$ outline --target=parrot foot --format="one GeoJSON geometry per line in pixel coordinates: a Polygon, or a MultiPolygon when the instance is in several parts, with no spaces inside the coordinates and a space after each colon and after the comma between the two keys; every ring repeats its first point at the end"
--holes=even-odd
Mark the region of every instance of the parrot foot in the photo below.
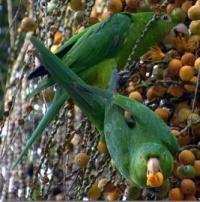
{"type": "Polygon", "coordinates": [[[140,64],[140,62],[136,62],[138,63],[134,63],[129,70],[124,70],[119,72],[118,75],[118,89],[116,89],[120,92],[126,89],[128,86],[133,74],[137,71],[138,71],[140,64]]]}
{"type": "Polygon", "coordinates": [[[128,87],[128,84],[131,77],[130,72],[129,70],[124,70],[118,73],[118,84],[117,89],[118,91],[122,91],[128,87]]]}

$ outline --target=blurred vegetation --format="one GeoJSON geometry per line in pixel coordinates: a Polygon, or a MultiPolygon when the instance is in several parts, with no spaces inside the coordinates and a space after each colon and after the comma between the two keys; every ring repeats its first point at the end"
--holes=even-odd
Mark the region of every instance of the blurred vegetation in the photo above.
{"type": "Polygon", "coordinates": [[[8,70],[8,65],[7,61],[8,55],[9,42],[9,38],[8,33],[9,35],[8,28],[8,19],[7,12],[6,3],[5,1],[1,3],[0,8],[0,46],[1,55],[0,66],[0,83],[1,81],[0,90],[0,114],[1,120],[3,117],[3,96],[5,88],[6,78],[8,70]]]}
{"type": "Polygon", "coordinates": [[[199,45],[200,35],[198,7],[189,12],[189,8],[194,5],[200,5],[200,1],[177,0],[164,3],[158,0],[72,0],[52,1],[44,0],[37,1],[28,0],[14,1],[0,1],[0,49],[1,53],[0,68],[0,104],[1,108],[0,135],[1,140],[0,151],[1,156],[0,177],[0,194],[1,200],[81,200],[87,199],[116,200],[177,200],[197,200],[200,196],[200,160],[199,139],[200,135],[199,114],[199,69],[200,64],[199,55],[199,45]],[[45,43],[53,52],[74,34],[95,23],[108,17],[113,13],[123,11],[138,12],[151,10],[155,11],[159,10],[170,13],[175,8],[181,8],[184,12],[177,13],[183,15],[183,22],[187,28],[179,27],[176,36],[170,35],[159,48],[154,48],[140,58],[145,62],[133,76],[129,86],[124,94],[138,100],[152,109],[171,127],[172,133],[176,135],[183,152],[174,157],[175,161],[175,167],[171,177],[160,189],[154,189],[149,192],[140,189],[119,174],[105,149],[105,145],[99,141],[99,135],[96,130],[81,113],[72,101],[68,102],[57,117],[52,122],[37,141],[27,155],[15,170],[11,170],[12,164],[50,105],[55,90],[54,86],[32,99],[27,99],[27,94],[37,86],[38,79],[28,82],[26,76],[39,64],[32,51],[33,47],[29,42],[28,37],[33,34],[45,43]],[[76,160],[81,152],[83,164],[76,160]],[[192,68],[182,68],[186,65],[192,68]],[[160,61],[163,57],[168,60],[160,61]],[[186,177],[189,181],[183,181],[186,177]],[[171,44],[168,48],[166,44],[171,44]]]}
{"type": "MultiPolygon", "coordinates": [[[[5,1],[1,1],[0,4],[0,50],[1,54],[0,67],[0,116],[1,120],[3,117],[3,111],[4,105],[3,101],[4,97],[4,93],[6,90],[6,80],[11,68],[12,68],[13,61],[15,58],[19,47],[16,47],[17,33],[17,29],[23,17],[25,10],[25,8],[20,8],[20,4],[21,5],[23,1],[16,2],[9,1],[12,3],[9,3],[5,1]],[[10,11],[8,14],[8,10],[10,11]]],[[[19,44],[23,43],[24,36],[20,42],[19,40],[19,44]]]]}

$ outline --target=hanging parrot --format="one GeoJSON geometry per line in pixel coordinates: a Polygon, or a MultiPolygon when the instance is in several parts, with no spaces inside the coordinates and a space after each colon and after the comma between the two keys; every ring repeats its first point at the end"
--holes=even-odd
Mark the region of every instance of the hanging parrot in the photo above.
{"type": "Polygon", "coordinates": [[[169,128],[164,121],[146,106],[134,100],[116,93],[116,84],[115,80],[117,71],[113,70],[111,82],[109,86],[109,90],[105,90],[88,85],[81,79],[57,57],[53,54],[39,41],[32,36],[31,41],[40,55],[38,55],[45,67],[56,81],[69,95],[75,102],[92,123],[96,126],[100,133],[105,135],[105,139],[109,153],[114,162],[116,167],[123,177],[130,180],[140,187],[145,188],[157,187],[161,186],[165,179],[169,177],[173,169],[173,156],[178,150],[178,144],[176,138],[171,133],[169,128]],[[129,116],[125,115],[125,111],[130,112],[129,116]]]}
{"type": "MultiPolygon", "coordinates": [[[[165,35],[176,25],[180,22],[179,18],[177,16],[164,14],[155,14],[152,12],[146,12],[144,13],[118,13],[113,15],[109,18],[98,23],[84,30],[71,38],[57,51],[56,55],[73,71],[83,80],[88,84],[103,88],[107,88],[112,70],[117,67],[118,70],[123,69],[130,54],[138,38],[142,37],[138,45],[132,60],[139,60],[140,56],[149,50],[150,47],[160,43],[165,35]],[[142,34],[147,24],[154,18],[147,32],[141,37],[142,34]]],[[[46,113],[33,133],[29,142],[29,148],[35,140],[39,137],[48,125],[57,114],[64,104],[69,98],[69,94],[61,87],[59,87],[56,92],[52,102],[46,113]]],[[[44,89],[54,84],[55,81],[51,75],[39,83],[37,88],[31,93],[32,96],[40,92],[44,89]]],[[[28,79],[32,79],[38,76],[47,74],[49,72],[43,67],[41,66],[29,75],[28,79]]]]}

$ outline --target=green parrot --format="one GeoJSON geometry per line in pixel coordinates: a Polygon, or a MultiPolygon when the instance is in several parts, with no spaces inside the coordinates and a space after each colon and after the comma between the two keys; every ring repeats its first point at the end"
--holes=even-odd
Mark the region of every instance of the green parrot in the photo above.
{"type": "MultiPolygon", "coordinates": [[[[173,157],[172,155],[178,152],[178,144],[176,138],[171,133],[169,128],[164,121],[146,106],[134,100],[116,93],[116,84],[115,80],[117,72],[113,70],[112,78],[109,86],[109,90],[106,90],[88,85],[81,79],[57,57],[53,54],[39,41],[32,36],[31,41],[40,55],[37,55],[55,80],[69,95],[75,102],[92,123],[96,126],[100,133],[105,135],[105,139],[109,153],[114,162],[116,167],[122,176],[130,180],[140,187],[145,188],[158,187],[162,185],[163,181],[169,177],[173,169],[173,157]],[[125,115],[125,111],[129,111],[131,115],[127,116],[125,115]]],[[[16,166],[17,160],[14,166],[16,166]]]]}
{"type": "MultiPolygon", "coordinates": [[[[155,14],[152,12],[147,12],[143,13],[118,13],[113,15],[109,18],[98,23],[84,30],[71,38],[57,51],[56,55],[73,71],[83,80],[90,85],[103,88],[107,88],[112,70],[117,67],[118,70],[123,69],[130,54],[137,40],[142,34],[148,23],[154,18],[148,30],[141,39],[137,46],[135,53],[132,59],[135,60],[139,60],[140,56],[149,50],[150,47],[160,43],[165,35],[176,25],[180,22],[179,18],[177,16],[164,14],[155,14]]],[[[69,94],[61,87],[59,87],[56,92],[52,102],[46,113],[31,136],[28,144],[29,148],[35,140],[39,137],[48,125],[57,114],[64,104],[69,98],[69,94]]],[[[40,92],[44,89],[54,84],[55,80],[50,76],[49,76],[37,85],[39,86],[29,95],[32,96],[40,92]]],[[[48,71],[43,67],[41,66],[30,74],[28,78],[31,79],[41,75],[45,75],[48,71]]]]}

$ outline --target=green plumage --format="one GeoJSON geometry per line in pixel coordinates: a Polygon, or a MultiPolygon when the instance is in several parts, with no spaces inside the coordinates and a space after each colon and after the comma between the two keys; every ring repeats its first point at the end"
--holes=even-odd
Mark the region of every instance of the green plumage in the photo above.
{"type": "MultiPolygon", "coordinates": [[[[173,167],[173,159],[172,155],[178,151],[178,145],[175,137],[170,132],[170,130],[166,124],[155,113],[145,106],[127,97],[119,95],[113,95],[113,93],[96,87],[89,86],[75,74],[60,60],[47,49],[37,40],[37,39],[33,38],[31,40],[37,50],[41,55],[41,59],[57,83],[62,86],[76,103],[88,118],[97,128],[101,134],[105,134],[105,138],[109,153],[114,161],[117,168],[124,177],[131,180],[139,186],[143,188],[147,187],[146,183],[147,163],[148,159],[152,157],[157,158],[160,162],[162,172],[165,179],[168,178],[172,171],[173,167]],[[131,112],[132,124],[128,124],[127,119],[124,115],[125,110],[131,112]]],[[[113,85],[109,88],[113,90],[113,85]]],[[[14,166],[18,163],[17,159],[14,166]]],[[[113,78],[111,82],[115,82],[113,78]]]]}
{"type": "MultiPolygon", "coordinates": [[[[74,36],[70,39],[57,51],[56,55],[63,60],[63,62],[84,80],[88,84],[97,86],[103,88],[107,88],[111,73],[114,67],[119,70],[123,69],[132,50],[138,38],[140,37],[149,21],[153,19],[154,13],[152,12],[147,12],[145,13],[136,13],[132,14],[128,13],[118,13],[105,20],[98,23],[88,28],[82,32],[74,36]]],[[[150,27],[145,35],[141,38],[141,42],[137,46],[137,48],[133,57],[134,60],[139,60],[140,56],[149,50],[149,48],[161,42],[163,38],[180,20],[175,16],[164,14],[157,14],[155,20],[150,27]]]]}
{"type": "MultiPolygon", "coordinates": [[[[113,68],[122,69],[125,65],[128,58],[138,38],[140,37],[149,21],[153,19],[154,13],[152,12],[147,12],[145,13],[121,13],[115,14],[109,18],[94,25],[84,30],[70,39],[60,48],[56,54],[62,61],[82,79],[88,84],[103,88],[107,88],[111,73],[113,68]]],[[[160,43],[163,38],[179,21],[178,17],[164,14],[158,14],[155,18],[145,35],[142,37],[140,42],[137,46],[133,60],[139,60],[139,57],[156,44],[160,43]]],[[[33,133],[26,146],[21,157],[24,155],[33,143],[42,133],[47,126],[58,113],[64,104],[69,98],[68,94],[62,87],[58,87],[53,100],[48,110],[33,133]]],[[[38,84],[38,87],[30,94],[32,96],[38,93],[42,90],[55,83],[54,79],[50,76],[38,84]]]]}

